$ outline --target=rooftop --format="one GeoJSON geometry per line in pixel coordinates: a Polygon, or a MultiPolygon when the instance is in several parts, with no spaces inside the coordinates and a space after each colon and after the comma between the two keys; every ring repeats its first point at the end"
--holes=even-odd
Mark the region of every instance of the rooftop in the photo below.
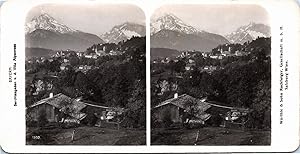
{"type": "Polygon", "coordinates": [[[37,106],[45,103],[50,105],[58,109],[59,109],[59,111],[63,112],[77,119],[81,119],[86,116],[85,114],[80,112],[82,109],[86,107],[86,103],[85,105],[84,103],[71,98],[61,93],[57,94],[52,97],[46,98],[39,101],[30,106],[29,108],[33,108],[37,106]]]}

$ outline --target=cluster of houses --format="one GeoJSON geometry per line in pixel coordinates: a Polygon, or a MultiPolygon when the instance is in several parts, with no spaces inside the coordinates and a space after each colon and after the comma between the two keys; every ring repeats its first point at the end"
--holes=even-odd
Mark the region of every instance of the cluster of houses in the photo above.
{"type": "MultiPolygon", "coordinates": [[[[98,57],[110,55],[111,56],[120,55],[124,53],[118,50],[106,49],[108,48],[104,45],[105,46],[101,46],[101,48],[97,48],[97,46],[96,45],[93,49],[92,47],[93,53],[87,54],[83,52],[70,50],[70,49],[58,51],[50,57],[49,58],[45,57],[31,57],[30,59],[26,59],[26,63],[30,64],[33,63],[44,63],[47,59],[50,63],[51,62],[55,59],[60,58],[62,63],[61,64],[60,69],[63,70],[67,70],[71,68],[73,66],[71,66],[69,58],[72,56],[75,56],[79,58],[83,58],[82,57],[90,59],[97,59],[98,57]]],[[[91,66],[85,65],[81,66],[80,66],[76,69],[84,71],[85,72],[90,69],[91,69],[91,66]]],[[[27,70],[27,72],[30,72],[30,70],[27,70]]]]}
{"type": "MultiPolygon", "coordinates": [[[[180,55],[178,55],[175,59],[173,58],[168,57],[161,59],[156,59],[151,62],[156,63],[160,63],[167,64],[171,62],[171,61],[178,62],[180,58],[181,59],[186,59],[186,63],[185,68],[186,71],[190,71],[194,70],[196,65],[195,60],[194,60],[196,55],[200,53],[203,57],[203,58],[207,58],[216,59],[220,60],[226,57],[233,57],[240,56],[244,56],[249,54],[249,52],[243,52],[239,50],[232,51],[232,47],[228,44],[225,44],[224,46],[216,48],[217,52],[218,53],[207,52],[203,52],[192,50],[194,51],[182,51],[180,55]]],[[[211,73],[212,72],[219,69],[223,69],[221,67],[213,66],[205,66],[200,70],[203,72],[211,73]]]]}
{"type": "MultiPolygon", "coordinates": [[[[183,51],[175,58],[174,62],[178,61],[178,59],[187,58],[188,60],[192,60],[195,55],[200,53],[204,58],[220,59],[220,60],[226,57],[243,56],[250,54],[248,53],[250,52],[245,52],[238,50],[232,50],[232,48],[229,44],[225,44],[223,48],[223,45],[221,48],[221,46],[216,49],[217,51],[217,53],[215,54],[211,52],[204,52],[192,50],[193,51],[183,51]]],[[[160,60],[153,60],[153,63],[169,63],[171,60],[171,58],[167,57],[160,60]]]]}
{"type": "Polygon", "coordinates": [[[222,48],[221,47],[217,48],[217,50],[219,53],[220,54],[210,55],[209,56],[210,58],[217,59],[222,59],[226,57],[239,56],[237,57],[242,56],[244,56],[250,54],[247,52],[243,52],[238,50],[234,51],[232,51],[232,47],[231,47],[227,44],[225,44],[225,47],[227,47],[227,50],[225,50],[222,48]]]}
{"type": "MultiPolygon", "coordinates": [[[[71,50],[70,49],[57,51],[57,52],[49,57],[48,56],[34,57],[26,58],[26,64],[28,64],[31,66],[36,63],[41,64],[45,62],[46,61],[51,62],[58,59],[61,63],[59,69],[62,70],[68,70],[72,68],[76,70],[77,71],[81,71],[85,73],[89,70],[94,68],[93,66],[89,65],[82,65],[78,66],[75,68],[71,65],[70,58],[73,57],[83,58],[92,59],[97,59],[98,57],[107,56],[116,56],[124,54],[126,51],[131,50],[137,50],[134,46],[132,47],[121,47],[122,43],[117,45],[116,44],[110,45],[112,44],[101,44],[95,45],[91,47],[92,52],[83,52],[71,50]]],[[[30,68],[26,69],[26,73],[31,73],[35,71],[35,70],[36,69],[28,67],[30,68]]],[[[127,56],[126,59],[128,61],[134,58],[131,56],[127,56]]],[[[145,55],[140,55],[143,56],[145,55]]]]}
{"type": "Polygon", "coordinates": [[[98,57],[110,55],[113,56],[117,55],[121,55],[122,53],[121,51],[110,49],[112,50],[108,50],[106,46],[101,46],[100,44],[101,48],[97,48],[97,46],[96,46],[91,50],[95,53],[85,54],[81,56],[84,56],[86,58],[90,58],[97,59],[98,57]]]}

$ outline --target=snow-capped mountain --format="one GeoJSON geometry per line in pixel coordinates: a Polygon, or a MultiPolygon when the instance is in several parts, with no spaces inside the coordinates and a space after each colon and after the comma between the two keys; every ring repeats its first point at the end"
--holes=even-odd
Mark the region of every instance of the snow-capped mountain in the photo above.
{"type": "Polygon", "coordinates": [[[199,50],[205,52],[209,52],[215,47],[221,44],[230,43],[227,39],[220,35],[211,33],[201,30],[199,30],[185,23],[179,18],[172,14],[166,14],[156,19],[152,20],[151,25],[151,48],[166,48],[178,50],[199,50]]]}
{"type": "Polygon", "coordinates": [[[70,49],[80,51],[85,51],[87,47],[97,43],[103,43],[104,41],[97,36],[93,34],[87,33],[77,30],[71,28],[59,22],[48,14],[45,13],[33,18],[30,22],[27,23],[25,27],[26,35],[26,47],[34,47],[50,49],[55,50],[63,50],[70,49]]]}
{"type": "Polygon", "coordinates": [[[134,36],[140,37],[145,36],[146,31],[145,26],[139,24],[127,22],[120,25],[114,26],[110,31],[105,33],[106,34],[101,35],[101,37],[104,41],[112,43],[117,43],[121,41],[129,39],[134,36]]]}
{"type": "Polygon", "coordinates": [[[266,25],[262,24],[259,24],[252,22],[247,25],[239,27],[238,29],[230,34],[225,36],[231,43],[238,43],[243,44],[244,42],[251,41],[257,38],[258,37],[270,37],[270,27],[266,25]]]}
{"type": "Polygon", "coordinates": [[[25,29],[26,33],[30,33],[38,29],[41,29],[50,31],[60,33],[70,33],[77,32],[77,30],[75,30],[66,26],[66,25],[60,23],[48,14],[46,13],[45,13],[33,18],[28,24],[27,22],[26,27],[25,29]]]}
{"type": "Polygon", "coordinates": [[[160,17],[151,21],[151,26],[150,24],[151,29],[150,30],[152,35],[164,29],[166,30],[170,30],[179,32],[187,34],[196,34],[200,31],[193,27],[185,23],[180,19],[174,15],[169,13],[167,13],[160,17]]]}

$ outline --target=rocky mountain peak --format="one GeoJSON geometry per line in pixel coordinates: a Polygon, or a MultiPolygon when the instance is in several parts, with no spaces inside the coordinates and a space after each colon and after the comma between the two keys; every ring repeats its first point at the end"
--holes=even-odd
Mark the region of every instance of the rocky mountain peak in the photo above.
{"type": "Polygon", "coordinates": [[[31,21],[27,23],[25,29],[26,33],[30,33],[38,29],[47,30],[58,33],[70,33],[78,31],[76,30],[75,30],[61,23],[60,23],[54,18],[48,14],[46,13],[44,13],[40,15],[33,18],[32,19],[31,21]]]}
{"type": "Polygon", "coordinates": [[[193,27],[185,23],[179,18],[173,14],[169,13],[166,13],[156,19],[154,19],[151,23],[151,35],[158,32],[162,30],[169,30],[176,31],[181,33],[190,34],[196,34],[200,32],[200,31],[193,27]]]}

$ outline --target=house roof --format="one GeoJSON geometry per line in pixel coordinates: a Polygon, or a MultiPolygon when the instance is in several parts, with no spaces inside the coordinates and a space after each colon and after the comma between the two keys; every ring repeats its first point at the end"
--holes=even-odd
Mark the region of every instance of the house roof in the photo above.
{"type": "Polygon", "coordinates": [[[211,105],[212,106],[226,109],[230,109],[230,110],[235,108],[233,107],[231,107],[222,105],[218,105],[218,103],[214,101],[208,101],[207,103],[211,105]]]}
{"type": "Polygon", "coordinates": [[[211,107],[211,105],[210,104],[205,102],[206,98],[198,99],[186,94],[184,94],[177,97],[178,98],[173,98],[166,100],[154,107],[154,108],[158,108],[165,105],[170,104],[172,104],[178,107],[186,110],[190,110],[190,108],[193,104],[194,105],[196,106],[196,110],[202,113],[211,107]]]}
{"type": "Polygon", "coordinates": [[[251,110],[247,108],[235,107],[226,106],[222,105],[219,105],[220,103],[213,101],[208,101],[206,102],[212,106],[220,108],[227,109],[231,111],[236,111],[240,112],[247,113],[251,112],[251,110]]]}
{"type": "Polygon", "coordinates": [[[210,114],[204,112],[212,106],[210,104],[205,102],[206,98],[198,99],[186,94],[182,94],[184,95],[181,95],[176,98],[172,98],[165,101],[164,101],[153,108],[159,108],[168,104],[171,104],[183,109],[187,111],[188,112],[192,109],[192,105],[195,111],[194,116],[204,121],[208,120],[211,116],[210,114]]]}
{"type": "Polygon", "coordinates": [[[85,105],[94,107],[99,108],[107,109],[111,107],[109,107],[100,105],[96,105],[94,102],[83,100],[85,101],[82,101],[85,105]]]}
{"type": "Polygon", "coordinates": [[[164,101],[154,107],[153,108],[153,109],[162,107],[163,106],[170,104],[174,105],[187,111],[189,111],[191,110],[191,106],[194,106],[195,111],[197,111],[198,112],[194,113],[194,116],[201,119],[205,121],[209,119],[212,116],[204,111],[207,111],[209,108],[214,107],[231,110],[236,110],[240,112],[249,112],[249,110],[247,109],[232,107],[221,105],[216,104],[216,102],[212,101],[206,101],[206,98],[198,99],[186,94],[182,94],[184,95],[181,95],[176,98],[172,98],[164,101]]]}
{"type": "Polygon", "coordinates": [[[59,109],[59,111],[63,112],[77,119],[81,119],[86,116],[85,114],[80,112],[84,107],[85,109],[86,105],[84,103],[71,98],[61,93],[60,93],[50,98],[46,98],[39,101],[30,106],[29,108],[33,108],[34,107],[45,103],[50,105],[58,109],[59,109]]]}

